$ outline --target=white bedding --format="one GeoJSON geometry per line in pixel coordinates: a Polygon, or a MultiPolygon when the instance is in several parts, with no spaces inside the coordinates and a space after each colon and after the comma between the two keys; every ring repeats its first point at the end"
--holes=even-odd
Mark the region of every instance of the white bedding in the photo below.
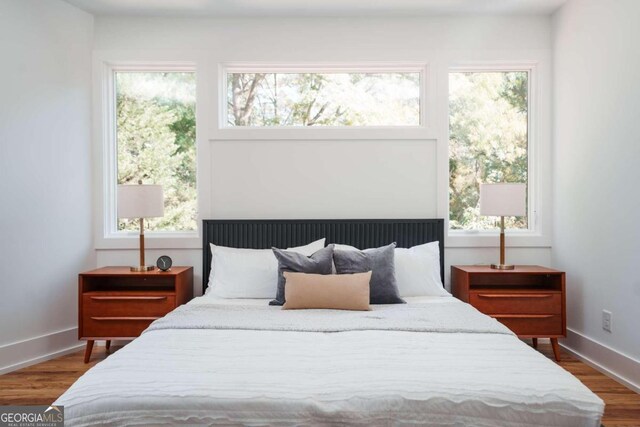
{"type": "MultiPolygon", "coordinates": [[[[428,317],[442,314],[442,308],[449,310],[450,316],[468,316],[468,306],[451,297],[428,297],[408,298],[410,304],[423,305],[424,319],[420,324],[438,325],[438,332],[410,332],[399,330],[350,330],[339,332],[300,332],[289,330],[216,329],[201,328],[212,322],[209,307],[243,305],[243,310],[262,310],[266,301],[226,300],[205,297],[194,299],[184,313],[174,313],[82,376],[56,403],[65,407],[67,425],[172,425],[178,424],[297,425],[357,424],[361,425],[502,426],[598,426],[604,407],[603,402],[570,374],[510,334],[488,324],[479,326],[472,333],[441,330],[443,323],[428,317]]],[[[380,308],[401,318],[407,311],[401,304],[380,308]]],[[[266,319],[273,329],[281,328],[275,321],[266,319]]],[[[228,328],[239,326],[230,321],[228,328]]]]}
{"type": "MultiPolygon", "coordinates": [[[[270,299],[245,299],[235,298],[231,299],[218,297],[214,295],[209,294],[200,298],[196,298],[189,302],[189,304],[196,305],[264,305],[269,303],[270,299]]],[[[408,303],[451,303],[454,298],[450,296],[415,296],[411,297],[402,297],[408,303]]],[[[456,299],[454,302],[459,300],[456,299]]]]}

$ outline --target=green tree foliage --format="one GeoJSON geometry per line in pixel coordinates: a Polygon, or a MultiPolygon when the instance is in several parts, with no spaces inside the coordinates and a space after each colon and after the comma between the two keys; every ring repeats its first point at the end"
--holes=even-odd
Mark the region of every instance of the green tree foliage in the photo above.
{"type": "MultiPolygon", "coordinates": [[[[158,73],[118,72],[116,76],[116,100],[118,184],[134,184],[141,180],[146,184],[158,184],[163,186],[165,202],[165,217],[147,220],[148,228],[152,230],[180,231],[196,229],[197,195],[196,190],[195,99],[195,74],[179,72],[158,73]]],[[[118,230],[138,230],[137,220],[118,219],[118,230]]]]}
{"type": "MultiPolygon", "coordinates": [[[[450,228],[455,229],[489,229],[495,227],[495,218],[481,217],[479,213],[479,183],[515,182],[520,183],[527,183],[528,151],[528,72],[475,72],[473,73],[450,73],[450,128],[449,155],[450,179],[449,183],[450,199],[450,228]]],[[[506,218],[507,228],[527,228],[527,217],[506,218]]]]}
{"type": "Polygon", "coordinates": [[[402,73],[228,73],[228,125],[235,126],[375,126],[420,125],[420,74],[415,72],[402,73]]]}
{"type": "MultiPolygon", "coordinates": [[[[165,193],[165,217],[147,221],[151,230],[196,230],[195,74],[181,72],[159,73],[117,72],[116,77],[118,184],[155,183],[162,185],[165,193]]],[[[420,77],[418,73],[338,73],[332,74],[302,73],[230,73],[228,84],[229,124],[233,126],[329,126],[418,125],[420,116],[420,77]]],[[[527,182],[527,150],[528,76],[526,72],[452,73],[450,77],[450,222],[452,228],[467,229],[485,229],[494,227],[493,219],[479,216],[479,184],[483,182],[527,182]]],[[[507,226],[515,228],[527,228],[527,217],[507,219],[507,226]]],[[[119,230],[137,230],[137,222],[121,219],[117,222],[119,230]]]]}

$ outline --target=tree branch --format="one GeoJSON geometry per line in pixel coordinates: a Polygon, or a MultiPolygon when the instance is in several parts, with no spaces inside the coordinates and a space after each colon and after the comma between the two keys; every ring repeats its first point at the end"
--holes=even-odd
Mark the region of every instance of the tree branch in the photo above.
{"type": "Polygon", "coordinates": [[[255,74],[253,81],[252,81],[248,91],[246,100],[245,105],[242,110],[242,113],[240,117],[243,126],[247,125],[250,114],[251,114],[256,94],[256,90],[259,85],[265,77],[265,74],[255,74]]]}
{"type": "MultiPolygon", "coordinates": [[[[318,120],[322,115],[329,104],[328,102],[326,103],[325,103],[310,121],[308,121],[306,125],[308,126],[312,126],[317,123],[318,120]]],[[[310,107],[309,110],[311,109],[310,107]]]]}

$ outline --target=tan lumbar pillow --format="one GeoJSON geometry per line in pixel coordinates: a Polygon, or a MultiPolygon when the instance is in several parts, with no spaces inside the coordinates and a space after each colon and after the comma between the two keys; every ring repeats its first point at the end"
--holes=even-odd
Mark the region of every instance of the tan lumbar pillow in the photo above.
{"type": "Polygon", "coordinates": [[[285,303],[282,309],[325,309],[356,310],[363,311],[370,310],[369,304],[371,271],[362,273],[333,275],[312,274],[292,272],[284,272],[285,284],[285,303]]]}

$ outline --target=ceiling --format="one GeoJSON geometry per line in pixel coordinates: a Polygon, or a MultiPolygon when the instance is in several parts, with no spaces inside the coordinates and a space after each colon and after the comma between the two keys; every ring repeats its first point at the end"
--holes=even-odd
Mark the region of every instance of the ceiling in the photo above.
{"type": "Polygon", "coordinates": [[[311,17],[316,16],[330,17],[351,16],[409,16],[456,15],[550,15],[567,0],[66,0],[67,2],[95,15],[131,16],[228,17],[293,16],[311,17]]]}

